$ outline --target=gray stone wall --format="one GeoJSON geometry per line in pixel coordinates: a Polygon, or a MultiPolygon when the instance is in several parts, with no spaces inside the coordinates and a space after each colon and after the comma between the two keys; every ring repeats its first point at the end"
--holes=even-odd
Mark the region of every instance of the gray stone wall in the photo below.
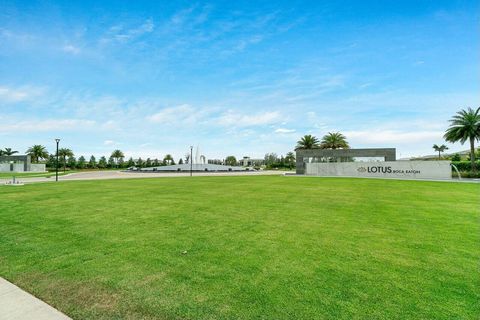
{"type": "Polygon", "coordinates": [[[361,149],[296,149],[296,174],[304,174],[306,167],[305,158],[322,158],[326,157],[339,158],[372,157],[383,157],[385,161],[396,161],[396,148],[365,148],[361,149]]]}

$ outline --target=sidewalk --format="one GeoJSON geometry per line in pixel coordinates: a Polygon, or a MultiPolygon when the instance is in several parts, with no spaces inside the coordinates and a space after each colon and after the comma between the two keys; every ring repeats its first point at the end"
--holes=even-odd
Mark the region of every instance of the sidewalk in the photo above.
{"type": "Polygon", "coordinates": [[[4,279],[0,277],[0,320],[65,320],[72,319],[40,300],[4,279]]]}

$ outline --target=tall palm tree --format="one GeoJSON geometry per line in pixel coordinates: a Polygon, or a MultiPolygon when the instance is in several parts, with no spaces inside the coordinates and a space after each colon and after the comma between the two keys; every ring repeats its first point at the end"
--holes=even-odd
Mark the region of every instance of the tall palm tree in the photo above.
{"type": "Polygon", "coordinates": [[[443,144],[439,146],[436,143],[435,145],[434,143],[433,148],[437,153],[438,151],[439,157],[440,160],[441,158],[441,152],[445,152],[443,151],[450,149],[445,145],[443,144]]]}
{"type": "Polygon", "coordinates": [[[475,110],[471,108],[469,108],[466,110],[463,109],[459,111],[451,118],[450,123],[450,127],[446,131],[444,135],[445,140],[452,143],[460,141],[461,144],[464,144],[468,139],[470,143],[470,157],[472,169],[474,171],[476,171],[475,164],[475,140],[480,141],[480,107],[475,110]]]}
{"type": "Polygon", "coordinates": [[[18,151],[13,150],[10,148],[5,148],[3,152],[4,155],[9,156],[13,155],[14,154],[18,153],[18,151]]]}
{"type": "Polygon", "coordinates": [[[311,149],[318,148],[319,146],[319,140],[315,136],[309,135],[304,135],[298,142],[297,140],[297,145],[295,149],[311,149]]]}
{"type": "Polygon", "coordinates": [[[329,132],[329,133],[323,136],[320,146],[323,149],[337,149],[341,148],[344,149],[348,149],[349,145],[347,141],[345,136],[339,132],[329,132]]]}
{"type": "Polygon", "coordinates": [[[27,149],[26,154],[31,156],[33,162],[34,162],[38,163],[39,159],[47,159],[49,155],[49,154],[45,147],[41,145],[33,145],[33,146],[27,149]]]}
{"type": "Polygon", "coordinates": [[[115,159],[115,162],[118,169],[119,160],[125,157],[122,151],[117,149],[113,151],[111,155],[111,158],[115,159]]]}
{"type": "Polygon", "coordinates": [[[66,148],[62,148],[58,150],[58,156],[63,158],[63,165],[64,173],[66,170],[66,158],[69,157],[73,157],[74,155],[71,149],[66,148]]]}

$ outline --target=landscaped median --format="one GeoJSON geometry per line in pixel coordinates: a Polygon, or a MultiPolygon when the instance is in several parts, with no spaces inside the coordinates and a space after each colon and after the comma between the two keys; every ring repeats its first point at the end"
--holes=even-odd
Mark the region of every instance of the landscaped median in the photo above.
{"type": "Polygon", "coordinates": [[[0,275],[75,319],[348,319],[356,318],[375,319],[476,319],[480,311],[480,295],[478,265],[480,258],[480,184],[368,179],[287,177],[275,176],[218,176],[168,179],[145,179],[82,181],[26,185],[20,188],[0,187],[0,275]]]}

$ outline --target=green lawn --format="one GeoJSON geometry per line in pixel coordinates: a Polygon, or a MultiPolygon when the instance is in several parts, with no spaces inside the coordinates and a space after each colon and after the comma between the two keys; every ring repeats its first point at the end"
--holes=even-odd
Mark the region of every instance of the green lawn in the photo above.
{"type": "Polygon", "coordinates": [[[267,176],[218,177],[207,177],[85,181],[38,184],[19,187],[0,186],[0,275],[29,291],[76,319],[453,319],[477,319],[480,312],[480,185],[436,182],[267,176]]]}

